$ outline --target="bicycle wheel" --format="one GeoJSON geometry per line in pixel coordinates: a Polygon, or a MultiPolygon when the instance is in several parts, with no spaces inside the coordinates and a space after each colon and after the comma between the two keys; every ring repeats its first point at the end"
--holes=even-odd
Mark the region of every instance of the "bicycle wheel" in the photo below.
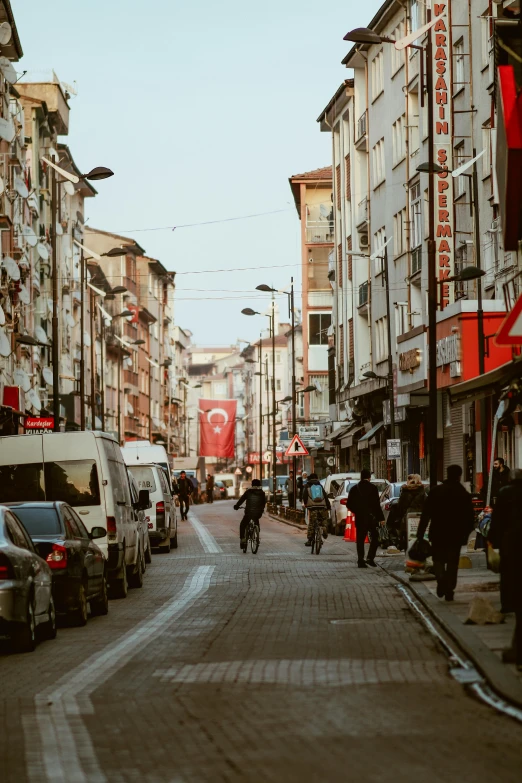
{"type": "Polygon", "coordinates": [[[315,533],[315,553],[317,556],[320,552],[322,545],[323,540],[322,537],[322,531],[321,526],[317,524],[316,526],[315,533]]]}
{"type": "Polygon", "coordinates": [[[260,530],[258,525],[253,525],[250,538],[251,550],[253,554],[257,553],[259,546],[259,540],[260,530]]]}

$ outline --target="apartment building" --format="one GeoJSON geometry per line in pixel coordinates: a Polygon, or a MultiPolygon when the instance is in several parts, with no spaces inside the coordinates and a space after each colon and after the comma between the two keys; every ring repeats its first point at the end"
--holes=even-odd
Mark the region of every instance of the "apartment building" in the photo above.
{"type": "MultiPolygon", "coordinates": [[[[318,119],[322,131],[331,133],[334,186],[336,259],[329,269],[334,289],[334,339],[331,364],[336,380],[332,385],[331,436],[340,468],[369,466],[378,476],[393,476],[386,450],[390,416],[390,389],[393,395],[397,436],[401,442],[401,458],[395,463],[399,479],[414,471],[427,477],[428,373],[427,263],[429,210],[434,209],[438,278],[437,350],[438,380],[438,475],[453,461],[463,465],[469,486],[482,487],[487,456],[486,440],[505,376],[499,370],[511,359],[511,351],[495,346],[493,338],[506,311],[505,290],[518,286],[519,254],[503,252],[495,162],[496,132],[495,38],[505,21],[499,3],[454,1],[434,6],[434,94],[428,95],[421,61],[425,53],[415,48],[397,50],[391,42],[355,44],[342,62],[354,75],[340,86],[318,119]],[[483,372],[479,372],[478,282],[445,282],[472,264],[486,270],[481,285],[486,342],[483,372]],[[434,157],[442,170],[432,175],[422,170],[429,158],[428,100],[434,100],[434,157]],[[448,175],[478,154],[478,199],[474,203],[471,177],[448,175]],[[429,176],[435,176],[436,204],[428,204],[429,176]],[[484,375],[492,378],[486,394],[482,387],[484,375]]],[[[425,24],[426,5],[415,0],[400,3],[385,1],[367,27],[379,35],[397,40],[425,24]]],[[[514,420],[500,436],[496,448],[514,465],[521,433],[514,420]]],[[[415,42],[425,46],[426,35],[415,42]]]]}

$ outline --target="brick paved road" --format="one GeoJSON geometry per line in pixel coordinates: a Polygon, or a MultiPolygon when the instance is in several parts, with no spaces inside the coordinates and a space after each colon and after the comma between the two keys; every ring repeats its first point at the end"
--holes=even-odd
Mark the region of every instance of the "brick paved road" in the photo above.
{"type": "Polygon", "coordinates": [[[331,537],[318,557],[309,555],[301,532],[273,521],[264,521],[259,555],[241,554],[236,533],[239,516],[227,501],[196,508],[191,522],[182,524],[179,549],[168,555],[154,555],[143,590],[133,590],[125,601],[111,602],[109,617],[90,620],[86,628],[62,628],[56,641],[42,643],[32,655],[0,655],[0,780],[4,783],[41,782],[88,783],[199,783],[203,781],[359,781],[366,783],[417,780],[427,783],[520,781],[522,727],[470,698],[448,675],[447,660],[404,602],[393,579],[380,571],[356,569],[353,546],[331,537]]]}

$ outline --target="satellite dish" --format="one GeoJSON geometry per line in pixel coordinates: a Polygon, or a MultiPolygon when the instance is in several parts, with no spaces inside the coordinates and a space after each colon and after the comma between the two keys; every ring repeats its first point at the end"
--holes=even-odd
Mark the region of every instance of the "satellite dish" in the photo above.
{"type": "Polygon", "coordinates": [[[19,259],[18,263],[19,267],[30,268],[30,262],[26,255],[24,255],[19,259]]]}
{"type": "Polygon", "coordinates": [[[63,235],[63,229],[61,224],[57,222],[56,225],[56,235],[60,235],[59,236],[63,235]]]}
{"type": "Polygon", "coordinates": [[[90,347],[91,345],[91,338],[88,332],[84,332],[84,344],[86,347],[90,347]]]}
{"type": "Polygon", "coordinates": [[[46,333],[44,329],[40,326],[36,326],[34,330],[34,334],[36,338],[39,342],[44,344],[47,345],[48,343],[48,338],[46,333]]]}
{"type": "Polygon", "coordinates": [[[47,247],[41,242],[36,245],[36,249],[40,258],[46,262],[49,258],[49,253],[47,247]]]}
{"type": "Polygon", "coordinates": [[[15,175],[13,184],[15,190],[22,198],[26,199],[29,195],[29,191],[25,182],[21,177],[15,175]]]}
{"type": "Polygon", "coordinates": [[[45,367],[42,371],[42,375],[44,380],[47,384],[52,385],[53,381],[53,373],[51,368],[47,367],[45,367]]]}
{"type": "Polygon", "coordinates": [[[4,330],[0,326],[0,356],[5,357],[9,357],[11,353],[11,346],[10,341],[4,330]]]}
{"type": "Polygon", "coordinates": [[[12,64],[8,58],[4,57],[0,57],[0,71],[3,75],[6,81],[11,84],[13,84],[18,80],[17,74],[12,64]]]}
{"type": "MultiPolygon", "coordinates": [[[[77,96],[78,92],[76,86],[72,86],[68,83],[62,81],[61,84],[65,91],[69,92],[72,95],[77,96]]],[[[75,85],[76,85],[76,81],[75,80],[75,85]]]]}
{"type": "Polygon", "coordinates": [[[21,230],[24,237],[26,241],[31,247],[35,247],[38,241],[38,239],[35,233],[31,227],[26,225],[23,225],[21,230]]]}
{"type": "Polygon", "coordinates": [[[0,326],[3,326],[5,323],[6,322],[4,310],[0,304],[0,326]]]}
{"type": "Polygon", "coordinates": [[[21,302],[25,304],[30,304],[31,299],[30,298],[30,293],[26,286],[23,284],[21,284],[20,289],[18,293],[18,296],[21,302]]]}
{"type": "Polygon", "coordinates": [[[2,260],[1,264],[6,271],[9,276],[12,280],[17,281],[20,279],[20,270],[15,260],[10,257],[6,256],[2,260]]]}
{"type": "Polygon", "coordinates": [[[40,411],[42,406],[40,398],[38,394],[34,388],[31,388],[27,394],[27,399],[35,410],[40,411]]]}
{"type": "Polygon", "coordinates": [[[13,122],[4,118],[0,118],[0,137],[9,143],[11,143],[15,137],[15,128],[13,122]]]}
{"type": "Polygon", "coordinates": [[[69,196],[73,196],[75,192],[75,188],[73,183],[67,180],[63,184],[63,188],[65,191],[69,196]]]}
{"type": "Polygon", "coordinates": [[[13,377],[15,385],[20,386],[24,392],[28,392],[31,388],[31,382],[29,376],[26,371],[21,368],[16,368],[13,373],[13,377]]]}
{"type": "Polygon", "coordinates": [[[9,23],[4,21],[0,25],[0,45],[6,45],[11,40],[12,34],[12,29],[9,23]]]}

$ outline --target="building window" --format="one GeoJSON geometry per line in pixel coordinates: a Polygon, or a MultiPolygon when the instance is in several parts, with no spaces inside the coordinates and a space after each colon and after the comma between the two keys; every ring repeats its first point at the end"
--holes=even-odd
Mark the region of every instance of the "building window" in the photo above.
{"type": "Polygon", "coordinates": [[[371,65],[372,98],[374,100],[383,92],[384,86],[384,62],[383,51],[381,50],[376,57],[372,60],[371,65]]]}
{"type": "Polygon", "coordinates": [[[342,246],[340,243],[337,248],[337,252],[338,282],[338,286],[341,290],[343,286],[343,274],[342,251],[342,246]]]}
{"type": "Polygon", "coordinates": [[[385,316],[376,320],[375,325],[376,348],[375,353],[375,358],[377,363],[384,361],[387,357],[387,317],[385,316]]]}
{"type": "Polygon", "coordinates": [[[411,248],[413,249],[421,245],[422,241],[422,216],[420,183],[416,182],[410,189],[410,213],[411,235],[411,248]]]}
{"type": "Polygon", "coordinates": [[[341,209],[341,167],[339,163],[336,167],[335,178],[336,198],[336,202],[337,210],[340,211],[341,209]]]}
{"type": "MultiPolygon", "coordinates": [[[[374,253],[381,250],[386,242],[386,231],[384,226],[374,234],[373,248],[372,253],[374,253]]],[[[384,253],[386,252],[386,248],[380,252],[378,256],[375,260],[376,268],[376,274],[381,274],[384,270],[384,253]]]]}
{"type": "Polygon", "coordinates": [[[403,115],[393,123],[392,130],[392,162],[394,166],[404,159],[406,154],[406,120],[405,115],[403,115]]]}
{"type": "Polygon", "coordinates": [[[350,154],[345,156],[345,182],[346,200],[351,200],[351,167],[350,154]]]}
{"type": "MultiPolygon", "coordinates": [[[[404,65],[405,59],[405,50],[398,51],[393,45],[391,48],[391,70],[392,76],[404,65]]],[[[401,40],[405,34],[405,24],[402,20],[393,32],[391,36],[395,41],[401,40]]]]}
{"type": "MultiPolygon", "coordinates": [[[[454,148],[454,169],[457,169],[465,163],[464,142],[462,142],[454,148]]],[[[454,197],[457,198],[461,196],[465,193],[465,178],[462,176],[458,176],[454,178],[454,197]]]]}
{"type": "Polygon", "coordinates": [[[491,129],[489,122],[482,127],[482,148],[486,151],[482,157],[482,177],[485,178],[491,175],[491,129]]]}
{"type": "Polygon", "coordinates": [[[491,26],[489,14],[489,8],[480,19],[481,23],[481,49],[482,65],[485,69],[489,64],[491,45],[491,26]]]}
{"type": "Polygon", "coordinates": [[[280,364],[281,362],[281,354],[280,352],[276,352],[275,357],[276,364],[280,364]]]}
{"type": "Polygon", "coordinates": [[[328,330],[331,324],[331,313],[309,313],[309,332],[308,339],[309,345],[328,345],[328,330]]]}
{"type": "Polygon", "coordinates": [[[310,404],[310,415],[317,415],[326,414],[328,411],[327,378],[325,375],[309,375],[308,381],[309,385],[315,385],[318,391],[311,392],[309,396],[310,404]]]}
{"type": "Polygon", "coordinates": [[[385,162],[384,139],[383,137],[374,147],[372,153],[373,161],[373,184],[374,188],[378,187],[385,179],[385,162]]]}
{"type": "Polygon", "coordinates": [[[454,64],[455,68],[454,87],[454,93],[459,92],[464,87],[466,78],[465,73],[464,39],[460,38],[454,45],[454,64]]]}
{"type": "Polygon", "coordinates": [[[408,303],[398,302],[396,305],[396,314],[397,334],[402,335],[408,331],[408,303]]]}
{"type": "Polygon", "coordinates": [[[409,140],[409,151],[411,156],[418,154],[420,142],[419,131],[419,99],[418,92],[410,92],[408,95],[408,118],[409,140]]]}
{"type": "Polygon", "coordinates": [[[406,222],[406,207],[394,215],[394,252],[395,256],[398,256],[405,252],[406,248],[405,234],[406,222]]]}
{"type": "Polygon", "coordinates": [[[412,32],[416,30],[420,27],[420,15],[419,0],[411,0],[410,7],[410,26],[412,32]]]}

